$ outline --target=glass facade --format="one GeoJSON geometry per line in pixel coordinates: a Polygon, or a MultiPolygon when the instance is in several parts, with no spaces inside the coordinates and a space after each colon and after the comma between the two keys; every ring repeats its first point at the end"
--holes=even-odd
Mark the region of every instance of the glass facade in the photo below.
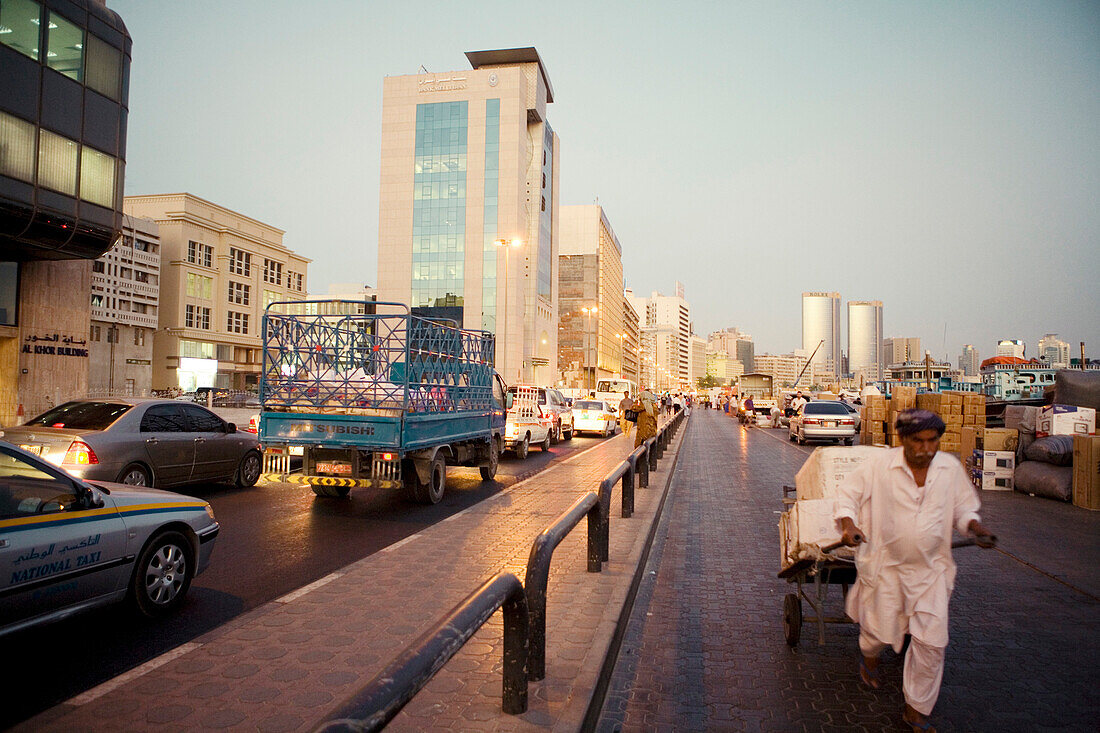
{"type": "Polygon", "coordinates": [[[460,307],[463,303],[468,111],[468,102],[462,101],[418,105],[416,119],[412,256],[412,307],[460,307]]]}
{"type": "Polygon", "coordinates": [[[496,243],[498,227],[499,148],[500,99],[487,99],[486,104],[486,118],[484,176],[483,288],[481,328],[496,334],[497,270],[496,266],[498,253],[496,243]]]}
{"type": "Polygon", "coordinates": [[[544,132],[541,197],[539,216],[539,235],[537,273],[537,294],[548,300],[552,300],[553,259],[552,236],[553,188],[552,190],[554,153],[553,146],[553,132],[548,123],[544,123],[544,132]]]}

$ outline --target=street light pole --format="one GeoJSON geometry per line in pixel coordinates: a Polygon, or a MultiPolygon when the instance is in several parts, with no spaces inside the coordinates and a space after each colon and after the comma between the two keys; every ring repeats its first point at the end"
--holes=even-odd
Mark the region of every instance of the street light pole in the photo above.
{"type": "MultiPolygon", "coordinates": [[[[505,266],[503,290],[503,304],[501,318],[498,322],[496,330],[498,345],[503,345],[505,342],[506,332],[508,325],[507,317],[509,292],[508,289],[508,280],[510,268],[510,251],[512,247],[520,247],[523,243],[521,239],[515,238],[510,241],[502,238],[494,240],[494,244],[498,247],[502,247],[505,252],[505,266]]],[[[505,348],[501,366],[502,371],[506,360],[507,352],[505,348]]],[[[517,371],[517,380],[520,375],[517,371]]]]}

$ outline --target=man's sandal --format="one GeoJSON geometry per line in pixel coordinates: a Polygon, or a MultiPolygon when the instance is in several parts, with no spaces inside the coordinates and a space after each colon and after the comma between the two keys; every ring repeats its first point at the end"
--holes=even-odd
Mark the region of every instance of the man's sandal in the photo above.
{"type": "Polygon", "coordinates": [[[879,666],[873,670],[868,667],[862,655],[859,661],[859,674],[863,683],[872,689],[877,690],[881,688],[881,680],[879,666]]]}

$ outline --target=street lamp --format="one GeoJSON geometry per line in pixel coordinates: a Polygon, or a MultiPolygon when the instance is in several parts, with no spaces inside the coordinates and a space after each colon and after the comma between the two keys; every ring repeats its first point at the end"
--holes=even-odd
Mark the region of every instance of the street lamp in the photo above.
{"type": "MultiPolygon", "coordinates": [[[[582,307],[581,310],[585,318],[585,347],[584,351],[586,363],[588,358],[588,345],[590,338],[589,332],[590,328],[590,317],[598,313],[598,307],[594,306],[592,307],[582,307]]],[[[593,364],[593,381],[592,388],[595,389],[595,377],[598,364],[593,364]]],[[[598,352],[596,360],[598,363],[598,352]]],[[[587,365],[585,369],[587,374],[587,365]]]]}
{"type": "MultiPolygon", "coordinates": [[[[507,309],[509,292],[508,289],[508,279],[510,268],[510,252],[512,248],[518,248],[523,245],[523,241],[519,238],[515,238],[511,240],[501,238],[494,240],[494,244],[499,248],[503,248],[505,252],[505,265],[503,291],[503,305],[501,318],[498,322],[496,330],[498,341],[503,343],[501,323],[506,331],[507,325],[507,309]]],[[[502,363],[500,368],[504,369],[504,364],[502,363]]],[[[520,376],[517,371],[517,378],[520,376]]],[[[503,362],[507,359],[502,359],[503,362]]]]}

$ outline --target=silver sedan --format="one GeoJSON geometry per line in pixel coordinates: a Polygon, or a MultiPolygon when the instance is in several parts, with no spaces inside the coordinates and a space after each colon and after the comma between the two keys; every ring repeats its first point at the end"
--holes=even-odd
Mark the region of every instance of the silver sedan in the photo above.
{"type": "Polygon", "coordinates": [[[20,426],[0,429],[0,437],[62,468],[79,478],[118,482],[132,485],[161,487],[203,482],[233,481],[239,487],[253,486],[258,479],[262,464],[261,449],[255,434],[237,431],[236,427],[200,405],[162,399],[111,398],[76,400],[60,405],[20,426]]]}
{"type": "Polygon", "coordinates": [[[207,567],[220,528],[207,501],[160,490],[82,480],[4,441],[0,441],[0,636],[43,622],[61,619],[86,609],[128,599],[139,613],[155,618],[173,612],[183,601],[193,578],[207,567]]]}
{"type": "Polygon", "coordinates": [[[813,400],[800,407],[789,423],[789,439],[804,445],[807,440],[828,440],[851,445],[856,433],[855,418],[843,404],[828,400],[813,400]]]}

